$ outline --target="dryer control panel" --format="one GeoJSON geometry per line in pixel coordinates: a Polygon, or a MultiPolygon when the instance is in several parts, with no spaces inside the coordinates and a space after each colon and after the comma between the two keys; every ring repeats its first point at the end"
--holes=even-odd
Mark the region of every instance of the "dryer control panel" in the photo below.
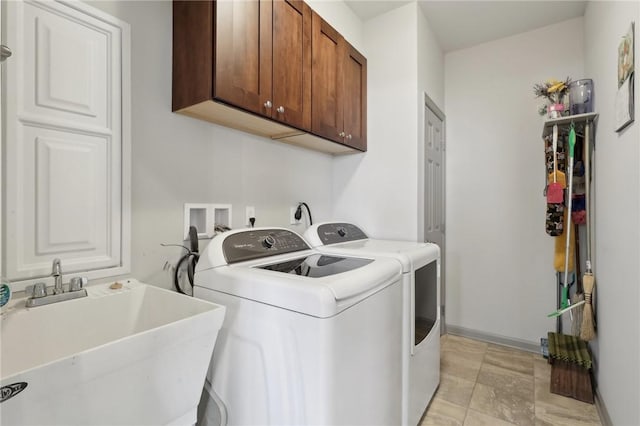
{"type": "Polygon", "coordinates": [[[299,251],[311,249],[306,242],[295,232],[283,229],[257,229],[231,234],[225,239],[222,245],[224,257],[228,264],[299,251]]]}
{"type": "Polygon", "coordinates": [[[359,228],[355,225],[350,223],[327,223],[318,226],[318,235],[324,246],[327,245],[358,240],[367,239],[367,235],[359,228]]]}

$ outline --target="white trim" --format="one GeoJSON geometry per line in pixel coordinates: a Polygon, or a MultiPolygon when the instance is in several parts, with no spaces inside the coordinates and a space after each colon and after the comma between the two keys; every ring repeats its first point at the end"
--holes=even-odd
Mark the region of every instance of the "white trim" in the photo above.
{"type": "Polygon", "coordinates": [[[540,347],[539,343],[533,343],[529,341],[509,337],[480,331],[447,324],[446,327],[446,333],[458,336],[460,336],[495,344],[515,348],[534,353],[540,353],[540,347]]]}
{"type": "Polygon", "coordinates": [[[596,385],[595,396],[595,405],[601,422],[603,426],[613,426],[613,423],[598,388],[596,385]]]}
{"type": "Polygon", "coordinates": [[[132,190],[131,161],[132,157],[131,148],[131,32],[130,24],[104,13],[95,8],[84,5],[96,16],[104,16],[117,23],[121,30],[121,103],[121,129],[122,133],[121,138],[122,143],[121,150],[121,186],[121,267],[110,270],[105,270],[105,276],[113,276],[131,273],[131,194],[132,190]]]}
{"type": "MultiPolygon", "coordinates": [[[[4,143],[6,139],[4,124],[4,116],[3,114],[5,99],[2,95],[3,91],[4,81],[3,77],[4,73],[4,64],[8,60],[12,60],[9,58],[3,62],[0,62],[0,139],[3,143],[0,146],[0,181],[4,182],[3,172],[2,163],[3,165],[2,152],[4,147],[4,143]]],[[[0,187],[0,263],[4,263],[3,258],[3,230],[4,226],[3,209],[2,199],[4,198],[1,193],[5,192],[0,187]]],[[[3,31],[7,28],[4,28],[3,15],[2,11],[5,7],[6,2],[2,2],[0,5],[0,45],[5,43],[3,31]]],[[[0,275],[2,275],[2,271],[0,268],[0,275]]]]}

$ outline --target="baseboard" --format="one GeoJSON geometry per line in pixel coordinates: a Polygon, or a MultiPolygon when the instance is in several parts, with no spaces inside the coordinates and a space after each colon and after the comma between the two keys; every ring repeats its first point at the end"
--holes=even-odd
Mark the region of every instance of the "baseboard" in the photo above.
{"type": "Polygon", "coordinates": [[[496,344],[535,353],[540,353],[540,344],[520,339],[517,339],[485,332],[447,324],[446,327],[446,332],[450,334],[496,344]]]}
{"type": "Polygon", "coordinates": [[[613,423],[610,417],[605,405],[598,388],[596,388],[595,393],[595,405],[600,418],[601,422],[603,426],[613,426],[613,423]]]}

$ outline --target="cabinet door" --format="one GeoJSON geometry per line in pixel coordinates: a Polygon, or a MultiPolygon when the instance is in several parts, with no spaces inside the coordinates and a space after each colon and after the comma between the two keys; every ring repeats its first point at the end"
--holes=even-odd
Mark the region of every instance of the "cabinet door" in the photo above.
{"type": "Polygon", "coordinates": [[[251,0],[247,1],[217,0],[215,10],[215,33],[214,98],[259,114],[271,116],[271,108],[265,107],[266,101],[271,101],[272,91],[272,0],[251,0]]]}
{"type": "Polygon", "coordinates": [[[68,5],[57,2],[20,1],[8,3],[8,40],[15,53],[6,64],[7,95],[4,100],[7,113],[7,135],[3,168],[9,178],[4,186],[6,227],[3,272],[8,278],[20,281],[50,276],[52,259],[61,258],[64,273],[80,272],[90,277],[112,276],[128,272],[128,185],[126,163],[128,159],[128,95],[123,88],[128,87],[128,25],[82,3],[68,5]]]}
{"type": "Polygon", "coordinates": [[[367,71],[366,58],[350,45],[345,43],[345,53],[342,58],[344,62],[342,68],[342,73],[344,77],[344,133],[345,131],[344,143],[357,149],[365,151],[367,146],[366,139],[366,77],[367,71]]]}
{"type": "Polygon", "coordinates": [[[340,69],[344,40],[341,35],[314,12],[312,16],[312,133],[340,143],[344,141],[343,134],[343,76],[340,69]]]}
{"type": "Polygon", "coordinates": [[[304,130],[310,130],[311,126],[311,9],[302,0],[273,0],[273,110],[272,117],[277,120],[304,130]]]}

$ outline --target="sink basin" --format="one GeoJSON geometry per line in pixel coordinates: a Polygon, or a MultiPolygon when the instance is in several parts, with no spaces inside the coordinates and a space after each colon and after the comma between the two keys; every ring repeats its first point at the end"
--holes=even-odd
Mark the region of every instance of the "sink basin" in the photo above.
{"type": "Polygon", "coordinates": [[[87,287],[88,297],[28,309],[24,307],[24,299],[13,301],[13,305],[0,316],[0,384],[2,388],[0,407],[0,425],[98,425],[155,425],[194,424],[199,400],[216,339],[225,314],[225,307],[131,280],[122,280],[123,288],[113,290],[106,284],[87,287]]]}

